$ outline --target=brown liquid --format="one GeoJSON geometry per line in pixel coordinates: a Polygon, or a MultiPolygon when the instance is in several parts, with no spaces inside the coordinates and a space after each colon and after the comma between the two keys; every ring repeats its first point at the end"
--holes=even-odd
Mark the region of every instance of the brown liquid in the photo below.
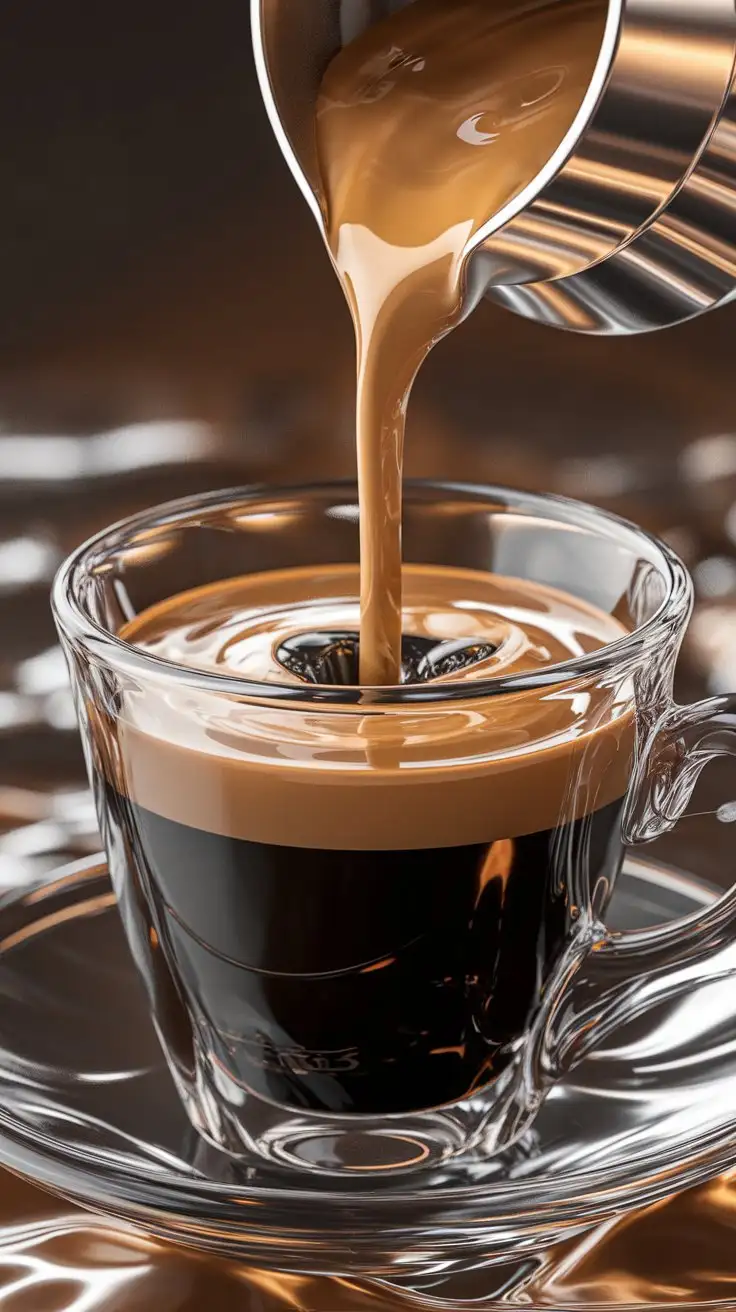
{"type": "MultiPolygon", "coordinates": [[[[5,1172],[0,1172],[0,1309],[15,1312],[75,1312],[83,1306],[90,1312],[278,1312],[382,1312],[426,1306],[422,1298],[390,1293],[385,1284],[371,1287],[371,1282],[280,1274],[159,1244],[54,1198],[5,1172]]],[[[535,1256],[536,1274],[530,1282],[527,1262],[518,1283],[483,1269],[431,1291],[436,1306],[443,1296],[487,1304],[501,1284],[505,1302],[560,1310],[656,1304],[678,1306],[699,1301],[713,1305],[733,1298],[733,1218],[736,1207],[736,1185],[725,1177],[535,1256]]]]}
{"type": "MultiPolygon", "coordinates": [[[[627,786],[633,737],[633,691],[627,680],[616,687],[596,688],[591,681],[567,692],[556,689],[383,709],[380,715],[349,707],[299,713],[290,707],[243,704],[200,692],[138,688],[126,697],[116,726],[114,752],[102,771],[119,790],[161,816],[229,837],[316,849],[397,850],[473,844],[552,828],[621,797],[627,786]]],[[[306,630],[357,629],[359,577],[355,566],[331,566],[271,572],[227,581],[175,596],[135,617],[120,633],[126,640],[177,664],[262,681],[299,682],[278,664],[273,653],[286,636],[306,630]]],[[[469,570],[409,565],[404,570],[404,632],[439,638],[471,637],[494,644],[495,654],[459,675],[469,688],[479,679],[533,672],[589,652],[622,636],[626,630],[615,618],[569,595],[540,585],[469,570]]]]}
{"type": "Polygon", "coordinates": [[[602,37],[606,6],[601,0],[418,0],[369,30],[335,57],[324,78],[317,108],[316,127],[328,243],[354,318],[357,348],[357,426],[361,547],[360,683],[386,686],[399,682],[402,619],[401,496],[405,410],[415,374],[432,346],[461,319],[466,256],[475,233],[535,179],[570,129],[589,84],[602,37]]]}

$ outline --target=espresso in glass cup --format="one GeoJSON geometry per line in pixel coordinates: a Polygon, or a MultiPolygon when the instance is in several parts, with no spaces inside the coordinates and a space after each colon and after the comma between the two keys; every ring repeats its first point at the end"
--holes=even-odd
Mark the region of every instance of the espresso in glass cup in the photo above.
{"type": "Polygon", "coordinates": [[[414,1169],[459,1153],[489,1154],[519,1138],[555,1079],[618,1017],[632,978],[710,946],[719,919],[612,938],[603,921],[627,841],[647,839],[672,824],[684,806],[728,712],[720,702],[683,710],[672,706],[672,672],[692,601],[688,574],[669,549],[628,524],[578,503],[497,489],[418,483],[405,487],[402,684],[385,688],[358,687],[359,551],[356,491],[348,484],[282,491],[232,491],[155,507],[97,536],[67,561],[54,584],[54,610],[71,675],[100,825],[123,923],[172,1075],[194,1126],[211,1142],[237,1156],[254,1153],[314,1171],[371,1173],[414,1169]],[[592,990],[583,968],[590,953],[612,964],[605,986],[592,990]]]}

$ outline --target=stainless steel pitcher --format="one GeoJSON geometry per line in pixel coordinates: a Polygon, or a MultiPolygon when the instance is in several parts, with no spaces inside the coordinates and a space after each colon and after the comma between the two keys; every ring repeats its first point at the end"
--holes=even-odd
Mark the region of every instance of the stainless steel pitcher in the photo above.
{"type": "MultiPolygon", "coordinates": [[[[591,83],[572,128],[536,180],[477,233],[468,267],[468,309],[484,294],[529,319],[580,332],[628,335],[685,321],[736,296],[736,101],[734,75],[736,12],[735,0],[609,0],[605,31],[591,83]]],[[[321,228],[313,122],[314,105],[322,75],[332,56],[370,24],[412,0],[251,0],[256,64],[267,109],[282,150],[321,228]]]]}

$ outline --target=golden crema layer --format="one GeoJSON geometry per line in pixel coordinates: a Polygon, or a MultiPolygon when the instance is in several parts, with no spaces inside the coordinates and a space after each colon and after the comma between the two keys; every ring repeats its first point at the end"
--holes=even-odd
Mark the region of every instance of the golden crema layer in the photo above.
{"type": "MultiPolygon", "coordinates": [[[[287,704],[234,697],[148,678],[124,691],[118,721],[96,725],[100,769],[134,801],[170,819],[224,835],[286,845],[343,849],[398,849],[461,845],[538,831],[586,814],[621,796],[627,787],[633,744],[633,690],[629,679],[606,687],[579,680],[533,691],[375,708],[287,704]]],[[[176,664],[264,682],[299,683],[276,662],[274,651],[286,636],[305,631],[358,628],[360,607],[358,568],[329,566],[241,577],[175,596],[135,617],[120,634],[125,640],[176,664]]],[[[468,570],[407,566],[404,571],[404,632],[439,638],[475,638],[496,645],[495,653],[468,672],[435,681],[438,694],[445,683],[460,677],[468,687],[501,675],[533,674],[617,640],[626,630],[609,615],[554,589],[468,570]]]]}

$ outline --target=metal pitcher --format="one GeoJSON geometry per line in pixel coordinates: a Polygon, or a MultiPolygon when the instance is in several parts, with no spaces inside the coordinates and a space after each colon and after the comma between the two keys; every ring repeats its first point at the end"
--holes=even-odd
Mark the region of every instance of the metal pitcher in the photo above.
{"type": "MultiPolygon", "coordinates": [[[[733,0],[609,0],[605,29],[593,77],[572,128],[536,180],[477,233],[467,269],[468,309],[484,294],[526,318],[579,332],[627,335],[683,322],[736,296],[736,101],[734,77],[736,6],[733,0]]],[[[413,0],[251,0],[256,66],[266,106],[280,146],[322,229],[313,123],[316,96],[323,73],[334,54],[369,25],[413,0]]]]}

